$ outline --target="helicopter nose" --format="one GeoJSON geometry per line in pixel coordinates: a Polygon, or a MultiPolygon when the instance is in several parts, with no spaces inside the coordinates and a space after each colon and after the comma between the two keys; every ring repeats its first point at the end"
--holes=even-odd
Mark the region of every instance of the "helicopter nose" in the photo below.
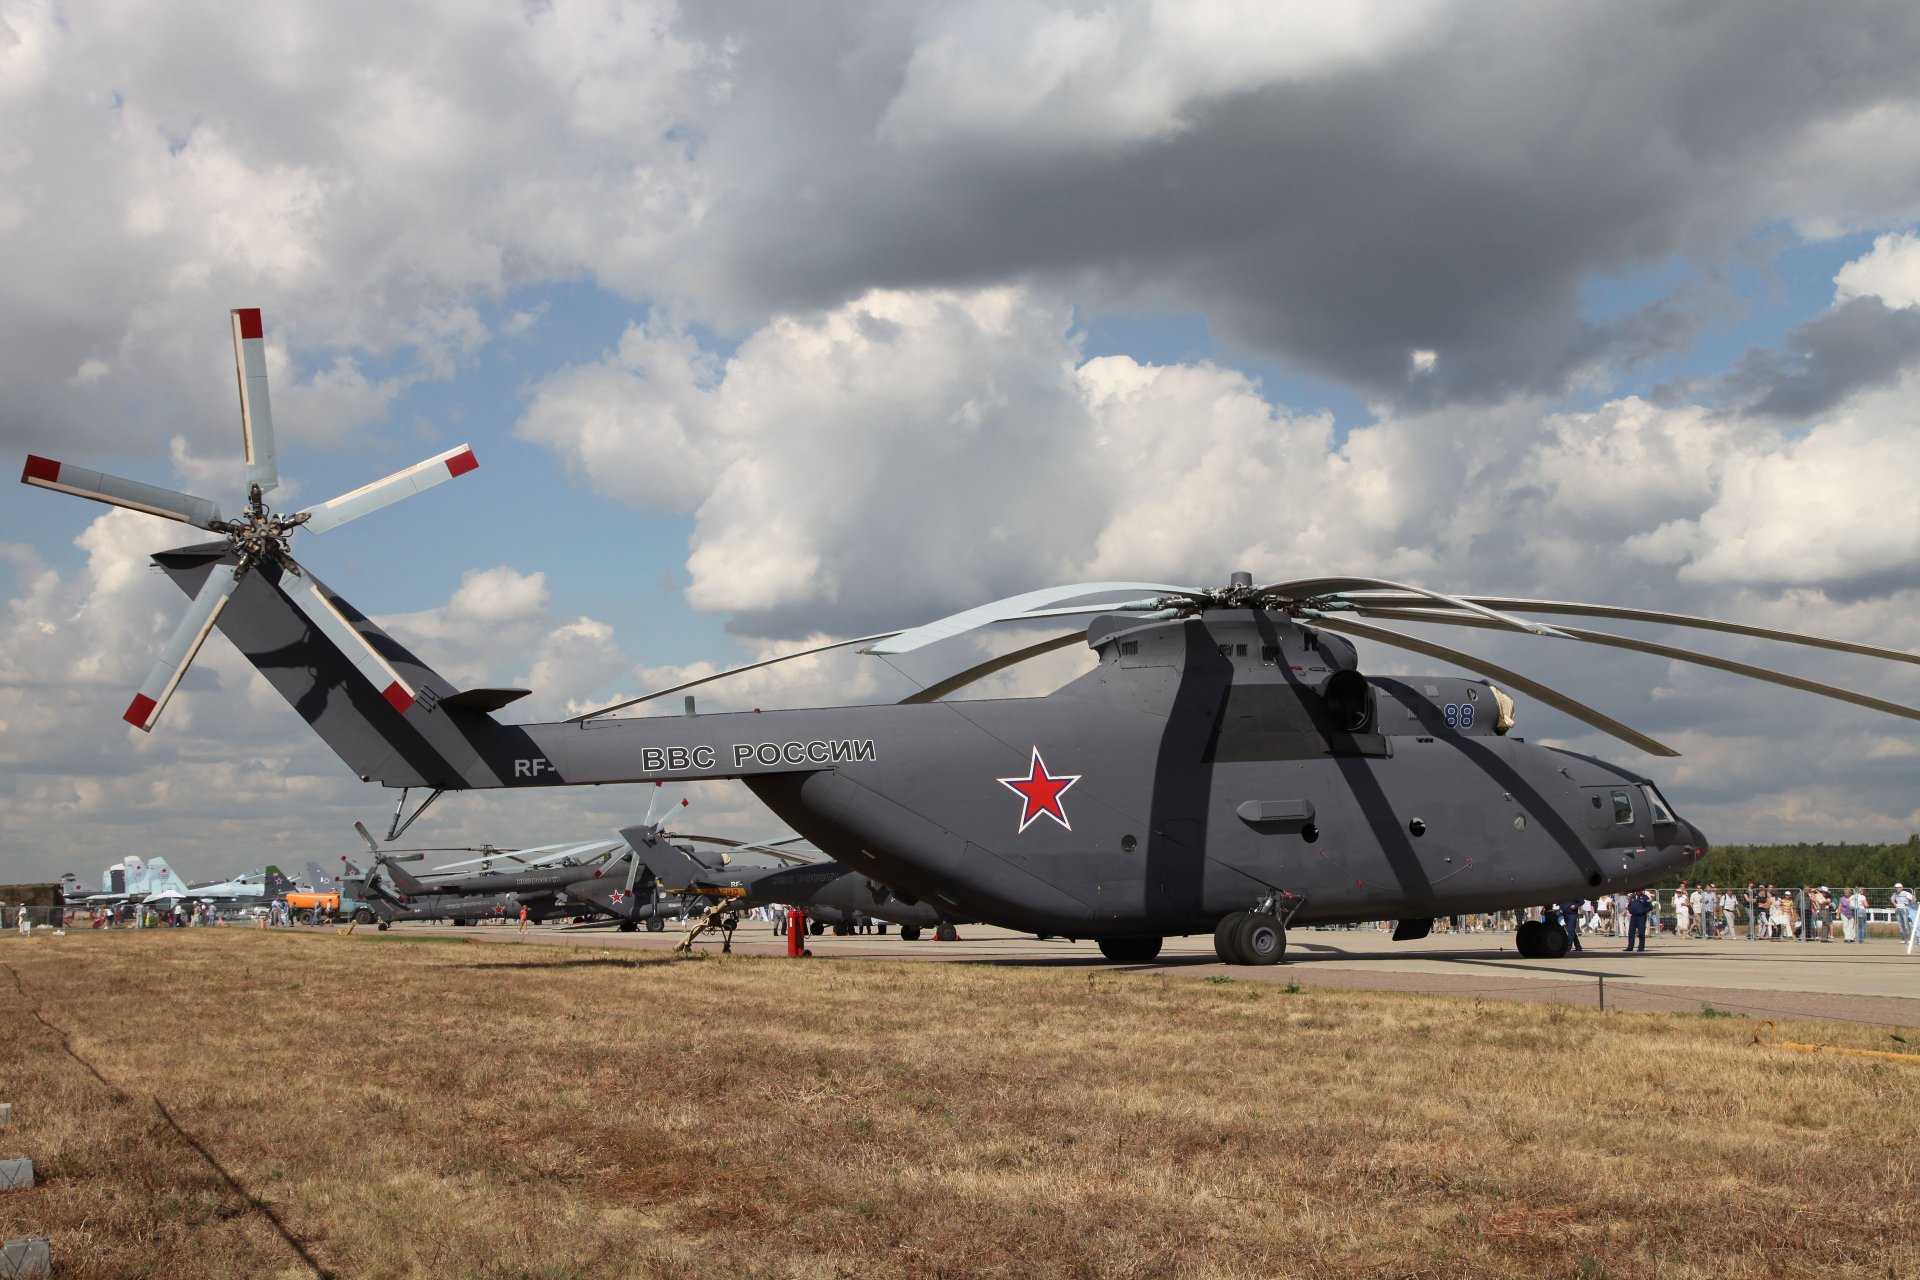
{"type": "Polygon", "coordinates": [[[1697,826],[1688,822],[1684,824],[1691,838],[1688,842],[1694,853],[1695,859],[1704,859],[1710,850],[1709,842],[1697,826]]]}

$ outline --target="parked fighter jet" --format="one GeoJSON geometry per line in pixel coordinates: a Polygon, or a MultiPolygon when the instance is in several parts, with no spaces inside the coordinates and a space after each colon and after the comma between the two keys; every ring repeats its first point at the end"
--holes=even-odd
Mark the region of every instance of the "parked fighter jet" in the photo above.
{"type": "MultiPolygon", "coordinates": [[[[295,889],[294,882],[284,875],[277,866],[268,865],[264,869],[227,880],[184,884],[174,877],[148,892],[145,902],[159,910],[169,910],[182,902],[212,902],[220,906],[265,906],[295,889]]],[[[155,858],[150,865],[164,867],[163,859],[155,858]]]]}
{"type": "MultiPolygon", "coordinates": [[[[942,680],[897,704],[611,720],[609,707],[559,723],[505,724],[493,715],[524,691],[457,689],[292,560],[287,541],[302,522],[321,527],[472,467],[472,454],[459,451],[305,514],[273,515],[252,469],[246,518],[225,523],[210,502],[29,457],[22,481],[168,516],[222,534],[222,541],[160,553],[155,560],[196,603],[126,716],[147,729],[202,640],[217,625],[359,777],[401,790],[449,790],[739,778],[791,828],[852,867],[941,908],[1027,931],[1098,938],[1113,959],[1151,959],[1166,935],[1212,932],[1221,958],[1246,965],[1278,961],[1289,925],[1399,918],[1398,937],[1422,937],[1436,915],[1520,907],[1652,885],[1705,855],[1706,840],[1639,771],[1514,737],[1516,691],[1655,756],[1674,749],[1524,675],[1376,621],[1490,629],[1551,642],[1597,644],[1703,665],[1915,720],[1920,709],[1688,649],[1519,616],[1610,618],[1750,637],[1914,664],[1920,654],[1622,605],[1451,595],[1358,575],[1261,582],[1241,571],[1219,586],[1092,582],[1025,593],[907,631],[838,642],[895,654],[1004,621],[1058,626],[1071,614],[1092,622],[942,680]],[[944,697],[1023,658],[1081,641],[1096,653],[1095,669],[1046,697],[943,702],[944,697]],[[1484,677],[1367,675],[1351,637],[1427,656],[1484,677]]],[[[246,407],[265,396],[257,311],[234,313],[249,445],[266,424],[246,407]]],[[[1534,921],[1515,938],[1523,954],[1563,955],[1567,936],[1534,921]]]]}
{"type": "Polygon", "coordinates": [[[84,902],[90,906],[108,906],[129,902],[153,902],[159,909],[167,909],[190,889],[160,856],[144,863],[139,857],[130,855],[106,868],[103,891],[86,896],[84,902]]]}

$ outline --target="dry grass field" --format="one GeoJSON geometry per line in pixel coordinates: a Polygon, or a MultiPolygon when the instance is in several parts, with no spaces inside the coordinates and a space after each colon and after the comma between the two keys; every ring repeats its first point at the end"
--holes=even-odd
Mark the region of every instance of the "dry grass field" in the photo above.
{"type": "MultiPolygon", "coordinates": [[[[0,1236],[50,1236],[58,1276],[594,1276],[1920,1276],[1920,1064],[1752,1047],[1744,1018],[1622,1013],[1057,969],[616,954],[589,949],[223,930],[0,940],[0,1097],[16,1108],[0,1154],[33,1156],[42,1185],[0,1197],[0,1236]]],[[[1893,1050],[1886,1028],[1794,1024],[1787,1037],[1893,1050]]]]}

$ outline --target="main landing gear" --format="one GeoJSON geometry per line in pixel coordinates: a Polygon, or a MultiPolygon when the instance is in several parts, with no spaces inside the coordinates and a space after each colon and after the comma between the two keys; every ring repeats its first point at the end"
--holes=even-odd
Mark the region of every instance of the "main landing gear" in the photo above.
{"type": "Polygon", "coordinates": [[[1563,958],[1570,948],[1570,942],[1564,928],[1556,924],[1550,925],[1538,919],[1521,923],[1515,934],[1516,949],[1523,958],[1557,960],[1563,958]]]}
{"type": "Polygon", "coordinates": [[[1285,928],[1277,916],[1261,911],[1240,911],[1226,916],[1217,925],[1215,931],[1216,952],[1223,963],[1244,965],[1269,965],[1277,963],[1284,957],[1286,947],[1285,928]]]}

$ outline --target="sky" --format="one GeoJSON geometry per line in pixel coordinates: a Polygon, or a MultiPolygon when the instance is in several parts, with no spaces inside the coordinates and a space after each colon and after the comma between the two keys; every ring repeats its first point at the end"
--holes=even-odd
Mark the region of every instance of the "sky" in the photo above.
{"type": "MultiPolygon", "coordinates": [[[[811,642],[894,628],[1053,582],[1370,574],[1443,590],[1597,600],[1920,649],[1920,10],[1909,3],[1292,3],[1285,0],[757,4],[288,0],[234,21],[226,4],[0,1],[0,444],[240,505],[243,479],[228,308],[263,309],[282,481],[274,506],[294,511],[464,442],[478,471],[294,548],[301,561],[459,685],[529,687],[526,718],[564,715],[811,642]]],[[[196,539],[184,526],[20,485],[0,497],[0,881],[80,874],[134,852],[200,877],[355,852],[354,819],[383,825],[395,796],[357,781],[222,639],[211,641],[153,735],[119,719],[186,603],[146,557],[196,539]]],[[[1547,639],[1444,634],[1682,749],[1658,762],[1522,698],[1521,733],[1644,769],[1714,842],[1903,840],[1920,827],[1920,724],[1683,664],[1547,639]]],[[[409,835],[436,846],[597,838],[645,810],[643,788],[446,797],[409,835]]],[[[702,708],[895,700],[929,672],[843,652],[705,687],[702,708]]],[[[1920,667],[1625,624],[1617,629],[1920,705],[1920,667]]],[[[688,787],[688,829],[773,836],[775,821],[736,783],[688,787]]],[[[1091,658],[1072,649],[982,685],[983,695],[1041,694],[1091,658]]],[[[1363,669],[1395,675],[1435,664],[1363,643],[1363,669]]]]}

